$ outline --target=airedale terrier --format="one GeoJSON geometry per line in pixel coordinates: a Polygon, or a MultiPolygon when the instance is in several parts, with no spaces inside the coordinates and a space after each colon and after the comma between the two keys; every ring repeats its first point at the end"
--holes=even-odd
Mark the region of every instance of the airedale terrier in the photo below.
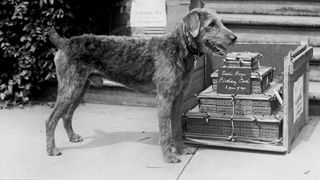
{"type": "Polygon", "coordinates": [[[180,162],[179,158],[175,155],[182,154],[194,153],[195,149],[185,146],[182,141],[182,133],[181,120],[183,95],[189,82],[190,76],[194,66],[194,56],[200,56],[205,53],[213,53],[222,56],[226,54],[226,47],[235,43],[237,37],[228,29],[223,24],[220,17],[214,12],[210,13],[204,9],[194,9],[183,18],[183,23],[176,28],[171,34],[165,37],[141,38],[117,36],[89,35],[78,36],[67,39],[60,37],[53,28],[49,33],[49,39],[58,49],[54,59],[56,67],[58,83],[58,92],[56,102],[52,113],[46,122],[47,149],[48,155],[53,156],[62,155],[55,146],[54,133],[57,123],[61,117],[63,120],[65,129],[71,142],[79,142],[83,140],[80,135],[74,133],[72,126],[72,117],[82,98],[90,84],[102,84],[102,77],[121,83],[132,89],[143,92],[147,91],[145,87],[154,87],[157,93],[158,111],[160,134],[160,143],[163,156],[165,162],[174,163],[180,162]]]}

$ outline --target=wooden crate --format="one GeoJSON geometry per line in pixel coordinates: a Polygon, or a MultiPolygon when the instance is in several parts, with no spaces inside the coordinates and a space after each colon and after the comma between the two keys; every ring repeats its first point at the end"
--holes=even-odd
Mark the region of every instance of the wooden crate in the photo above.
{"type": "MultiPolygon", "coordinates": [[[[261,63],[273,63],[277,65],[277,75],[280,75],[282,79],[281,83],[283,87],[283,104],[281,108],[283,113],[282,120],[279,126],[279,138],[274,141],[264,141],[259,138],[266,136],[259,133],[268,133],[274,131],[258,131],[254,128],[252,128],[250,133],[246,132],[248,136],[251,134],[256,138],[241,136],[241,139],[233,139],[231,140],[224,135],[223,136],[214,134],[214,133],[221,132],[219,128],[218,129],[211,123],[219,123],[201,118],[203,119],[197,122],[195,117],[192,123],[199,124],[197,127],[199,132],[188,132],[188,122],[186,119],[184,135],[185,142],[193,144],[214,146],[236,148],[258,150],[280,152],[289,152],[292,143],[302,128],[308,121],[308,80],[309,62],[313,54],[313,49],[306,44],[302,44],[292,51],[290,51],[283,61],[275,60],[267,60],[261,63]],[[204,125],[202,128],[201,123],[210,122],[210,126],[204,125]],[[211,127],[210,133],[206,133],[205,128],[210,129],[211,127]]],[[[246,47],[250,47],[255,48],[255,45],[242,45],[238,44],[235,48],[234,46],[235,51],[240,51],[246,47]]],[[[284,49],[279,49],[277,44],[275,49],[270,44],[265,46],[276,51],[267,53],[272,54],[277,54],[277,51],[281,51],[284,49]]],[[[235,127],[240,127],[235,124],[236,120],[234,120],[234,132],[240,132],[235,127]]],[[[207,118],[211,120],[215,118],[207,118]]],[[[259,45],[260,48],[263,45],[259,45]]],[[[208,113],[208,115],[214,117],[208,113]]],[[[190,123],[189,125],[189,131],[190,129],[190,123]]]]}
{"type": "MultiPolygon", "coordinates": [[[[269,86],[269,83],[273,81],[274,77],[274,72],[275,68],[273,67],[268,67],[262,66],[258,69],[257,69],[251,73],[251,92],[254,94],[260,94],[264,92],[269,86]]],[[[218,70],[217,70],[211,74],[212,82],[212,90],[215,91],[217,90],[218,78],[218,70]]]]}

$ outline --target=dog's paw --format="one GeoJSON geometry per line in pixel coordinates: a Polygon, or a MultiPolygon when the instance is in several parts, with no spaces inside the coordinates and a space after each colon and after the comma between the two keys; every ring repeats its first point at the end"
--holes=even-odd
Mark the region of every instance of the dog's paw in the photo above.
{"type": "Polygon", "coordinates": [[[57,149],[55,148],[53,149],[51,149],[47,151],[49,156],[59,156],[63,154],[57,149]]]}
{"type": "Polygon", "coordinates": [[[77,134],[73,134],[70,138],[70,142],[77,143],[83,141],[82,137],[81,136],[77,134]]]}
{"type": "Polygon", "coordinates": [[[164,161],[167,163],[178,163],[182,161],[176,156],[174,155],[169,155],[165,157],[164,156],[164,161]]]}

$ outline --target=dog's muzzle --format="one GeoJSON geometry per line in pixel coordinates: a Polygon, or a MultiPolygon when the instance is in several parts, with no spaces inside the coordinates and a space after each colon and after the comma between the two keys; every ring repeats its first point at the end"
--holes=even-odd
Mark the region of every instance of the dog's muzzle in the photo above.
{"type": "Polygon", "coordinates": [[[218,44],[213,42],[209,40],[206,40],[205,43],[206,46],[214,53],[220,56],[225,56],[227,52],[227,51],[226,47],[221,44],[218,44]]]}

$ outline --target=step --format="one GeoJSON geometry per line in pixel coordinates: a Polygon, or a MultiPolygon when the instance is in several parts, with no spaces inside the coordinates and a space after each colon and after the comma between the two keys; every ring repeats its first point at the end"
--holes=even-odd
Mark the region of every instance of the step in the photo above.
{"type": "Polygon", "coordinates": [[[262,0],[248,1],[250,0],[245,1],[227,0],[214,0],[210,1],[206,1],[205,8],[211,8],[216,9],[218,13],[243,14],[256,14],[279,15],[292,15],[315,16],[320,16],[320,3],[315,1],[311,2],[297,1],[287,1],[283,0],[279,1],[272,0],[270,1],[262,0]]]}
{"type": "Polygon", "coordinates": [[[316,47],[315,45],[313,48],[313,56],[310,63],[312,64],[310,65],[320,65],[320,46],[316,47]]]}
{"type": "Polygon", "coordinates": [[[104,87],[96,88],[94,87],[90,88],[84,97],[84,102],[91,103],[107,104],[116,105],[124,105],[135,106],[152,107],[156,107],[157,105],[155,95],[150,94],[146,94],[140,93],[125,89],[126,88],[113,86],[111,87],[106,86],[104,87]]]}
{"type": "Polygon", "coordinates": [[[309,82],[309,111],[310,115],[320,115],[320,90],[319,92],[320,86],[320,82],[309,82]]]}
{"type": "Polygon", "coordinates": [[[238,37],[238,42],[259,43],[263,42],[266,43],[299,43],[302,41],[309,41],[311,45],[320,47],[320,17],[291,16],[267,15],[238,14],[220,14],[222,17],[225,25],[233,31],[238,37]]]}
{"type": "Polygon", "coordinates": [[[238,38],[238,42],[243,43],[289,43],[289,44],[293,43],[297,44],[303,41],[309,41],[310,45],[314,46],[314,54],[311,60],[310,73],[310,81],[320,81],[320,68],[317,66],[320,66],[320,33],[319,29],[320,25],[320,17],[295,16],[281,15],[269,15],[237,14],[221,14],[224,20],[225,25],[237,34],[238,38]]]}
{"type": "MultiPolygon", "coordinates": [[[[136,92],[120,87],[111,87],[105,86],[99,88],[91,87],[86,94],[84,98],[85,103],[86,102],[99,103],[106,103],[122,105],[133,105],[138,104],[141,106],[156,106],[156,101],[155,94],[147,94],[136,92]]],[[[313,101],[320,101],[320,82],[310,81],[309,84],[309,99],[313,101]]]]}
{"type": "MultiPolygon", "coordinates": [[[[91,88],[86,94],[84,98],[84,102],[91,103],[118,105],[140,106],[145,107],[156,107],[157,105],[155,95],[144,94],[130,91],[123,88],[117,87],[106,87],[102,88],[91,88]]],[[[310,115],[320,115],[320,90],[319,92],[320,86],[320,82],[309,82],[309,111],[310,115]]]]}
{"type": "Polygon", "coordinates": [[[312,101],[320,101],[320,82],[309,82],[309,99],[312,101]]]}
{"type": "Polygon", "coordinates": [[[320,17],[291,16],[267,15],[238,14],[220,14],[224,20],[225,25],[233,31],[238,37],[238,43],[266,43],[297,44],[303,41],[305,42],[309,42],[310,45],[314,46],[314,54],[312,59],[315,63],[320,62],[320,17]]]}
{"type": "MultiPolygon", "coordinates": [[[[320,82],[320,66],[318,63],[317,65],[315,64],[311,65],[313,64],[310,65],[309,77],[309,81],[314,82],[320,82]]],[[[320,91],[319,92],[320,94],[320,91]]]]}
{"type": "Polygon", "coordinates": [[[320,47],[314,47],[313,52],[313,58],[311,60],[310,65],[309,80],[312,81],[316,82],[320,82],[320,47]]]}
{"type": "MultiPolygon", "coordinates": [[[[106,80],[104,81],[105,87],[99,88],[91,87],[86,94],[84,98],[84,102],[91,103],[107,104],[116,105],[129,105],[134,106],[153,107],[157,107],[157,102],[154,94],[145,94],[132,91],[126,89],[122,87],[118,87],[116,83],[106,80]]],[[[311,70],[310,72],[309,91],[309,111],[310,115],[320,115],[320,90],[319,92],[320,87],[320,83],[317,77],[320,76],[320,66],[310,66],[311,70]]]]}
{"type": "Polygon", "coordinates": [[[223,21],[226,25],[230,24],[235,25],[239,25],[260,26],[264,26],[281,27],[285,27],[304,28],[319,28],[320,26],[320,19],[319,17],[301,16],[297,16],[275,15],[263,15],[243,14],[220,14],[223,19],[223,21]]]}

